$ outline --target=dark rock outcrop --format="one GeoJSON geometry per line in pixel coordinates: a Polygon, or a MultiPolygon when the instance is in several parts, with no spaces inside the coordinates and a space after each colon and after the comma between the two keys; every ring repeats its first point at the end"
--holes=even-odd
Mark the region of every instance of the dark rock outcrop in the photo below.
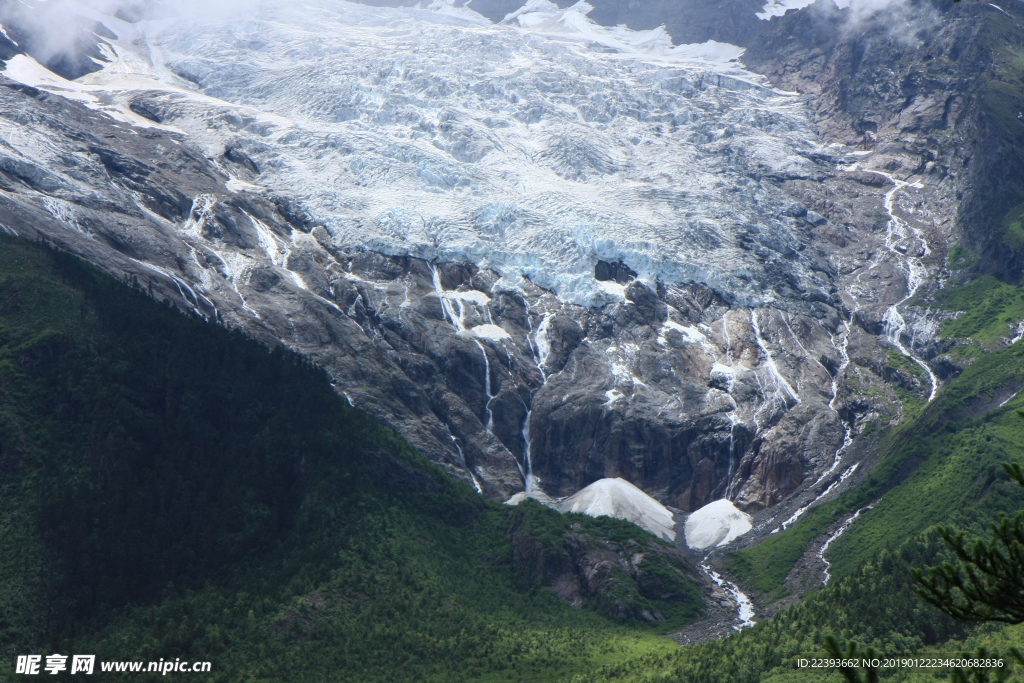
{"type": "Polygon", "coordinates": [[[636,538],[615,531],[626,522],[605,518],[597,522],[584,518],[566,533],[556,533],[543,521],[553,513],[534,501],[528,499],[512,510],[509,532],[513,545],[513,561],[520,573],[530,582],[550,586],[561,599],[578,608],[588,607],[615,619],[636,619],[653,622],[666,618],[658,609],[670,604],[694,614],[704,604],[697,588],[698,574],[677,548],[648,536],[636,538]]]}

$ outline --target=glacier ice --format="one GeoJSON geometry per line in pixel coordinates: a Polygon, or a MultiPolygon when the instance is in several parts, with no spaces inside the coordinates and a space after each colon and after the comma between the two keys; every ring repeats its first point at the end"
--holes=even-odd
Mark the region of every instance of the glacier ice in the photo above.
{"type": "MultiPolygon", "coordinates": [[[[835,313],[843,275],[814,234],[827,221],[793,198],[821,174],[839,183],[833,164],[857,155],[841,145],[821,149],[802,97],[776,91],[744,69],[729,46],[673,46],[662,29],[646,32],[593,25],[585,2],[564,9],[538,0],[496,25],[447,0],[416,8],[377,8],[324,0],[275,8],[250,0],[243,15],[215,0],[218,11],[128,24],[104,17],[120,37],[104,46],[107,68],[76,81],[64,80],[23,55],[10,60],[9,75],[77,102],[46,95],[26,107],[40,116],[29,126],[14,106],[0,122],[7,149],[0,159],[42,189],[19,193],[19,232],[36,222],[90,254],[103,248],[102,265],[156,282],[162,294],[203,315],[275,338],[327,364],[349,401],[391,420],[443,466],[493,497],[505,499],[519,488],[561,496],[571,493],[585,456],[573,451],[578,423],[625,424],[664,433],[673,448],[698,429],[708,439],[701,468],[672,474],[621,458],[613,470],[674,505],[691,509],[716,498],[771,505],[789,493],[770,476],[783,457],[839,475],[853,428],[842,421],[848,336],[867,333],[835,313]],[[102,132],[111,149],[153,169],[153,182],[138,186],[82,144],[79,131],[102,132]],[[795,433],[807,419],[824,416],[826,429],[795,433]],[[178,191],[167,211],[159,188],[178,191]],[[572,305],[613,304],[596,311],[572,305]],[[648,288],[626,281],[636,273],[648,288]]],[[[893,253],[914,238],[907,185],[881,203],[912,223],[891,222],[875,264],[898,259],[911,287],[922,271],[893,253]]],[[[591,461],[625,452],[633,428],[596,440],[591,461]]],[[[909,347],[923,320],[909,312],[886,330],[909,347]]]]}
{"type": "Polygon", "coordinates": [[[686,520],[684,527],[685,538],[688,548],[703,549],[722,546],[727,544],[751,530],[752,526],[750,516],[737,508],[727,499],[720,499],[704,506],[691,514],[686,520]]]}
{"type": "Polygon", "coordinates": [[[134,125],[159,126],[183,132],[212,159],[222,159],[229,148],[247,156],[258,171],[250,177],[221,161],[236,191],[265,191],[290,198],[329,233],[336,249],[349,253],[366,249],[434,260],[467,261],[498,272],[511,287],[525,278],[570,302],[591,306],[623,300],[622,286],[594,279],[596,261],[624,261],[646,282],[705,283],[743,306],[768,305],[788,296],[766,275],[764,261],[785,254],[791,281],[803,295],[819,298],[829,286],[818,267],[804,258],[799,221],[784,214],[793,201],[771,178],[812,178],[822,174],[817,135],[803,97],[778,90],[737,62],[739,47],[717,44],[673,46],[665,30],[635,31],[592,23],[585,1],[561,10],[545,0],[534,0],[499,24],[441,0],[423,8],[381,8],[331,0],[306,3],[224,3],[215,11],[157,18],[134,24],[104,17],[120,40],[110,40],[111,62],[102,71],[83,77],[71,88],[44,80],[35,69],[16,69],[12,76],[88,98],[134,125]],[[160,115],[160,124],[139,117],[129,106],[140,102],[160,115]]]}

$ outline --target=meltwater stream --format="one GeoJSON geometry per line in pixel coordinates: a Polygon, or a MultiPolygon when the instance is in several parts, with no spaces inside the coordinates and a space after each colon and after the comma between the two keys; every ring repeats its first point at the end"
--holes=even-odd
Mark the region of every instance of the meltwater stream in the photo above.
{"type": "Polygon", "coordinates": [[[740,623],[733,626],[734,630],[738,630],[755,624],[754,618],[755,614],[751,600],[734,584],[726,580],[713,570],[705,563],[701,563],[699,566],[711,579],[714,583],[725,590],[737,605],[737,615],[740,623]]]}
{"type": "Polygon", "coordinates": [[[827,585],[831,577],[829,571],[831,564],[826,557],[827,552],[831,545],[843,535],[848,530],[850,526],[864,511],[872,509],[873,506],[868,506],[857,511],[843,522],[840,526],[825,542],[818,551],[817,556],[824,565],[822,585],[827,585]]]}
{"type": "MultiPolygon", "coordinates": [[[[844,437],[843,442],[834,454],[831,466],[810,486],[812,490],[835,472],[842,462],[844,456],[853,442],[852,426],[840,414],[837,405],[839,394],[839,383],[845,370],[849,366],[850,360],[848,352],[848,344],[850,331],[849,323],[844,321],[844,330],[839,344],[836,343],[835,336],[830,334],[832,346],[838,351],[841,359],[840,365],[833,375],[831,384],[832,396],[828,406],[839,418],[844,430],[844,437]]],[[[858,462],[844,470],[841,476],[810,502],[799,508],[787,519],[770,533],[775,534],[785,530],[797,521],[805,513],[844,483],[857,470],[858,462]]]]}
{"type": "Polygon", "coordinates": [[[894,184],[893,188],[886,193],[884,199],[884,207],[889,217],[885,242],[886,247],[906,268],[907,294],[904,298],[887,309],[884,320],[886,336],[901,353],[921,367],[927,374],[931,383],[931,389],[928,401],[934,400],[938,387],[938,378],[927,364],[904,345],[901,338],[908,326],[898,308],[914,297],[927,275],[927,271],[920,257],[930,254],[930,247],[921,232],[895,214],[895,195],[906,187],[921,188],[921,184],[902,181],[883,171],[872,170],[868,172],[883,176],[894,184]],[[920,256],[912,256],[907,253],[911,247],[905,246],[901,251],[900,244],[908,240],[919,241],[922,249],[920,256]]]}
{"type": "MultiPolygon", "coordinates": [[[[546,363],[551,351],[551,347],[547,337],[553,314],[547,313],[533,335],[532,341],[528,336],[527,340],[542,379],[541,388],[547,383],[546,363]]],[[[522,430],[522,434],[525,444],[524,458],[526,469],[524,473],[524,488],[527,493],[535,489],[537,481],[532,469],[532,437],[530,432],[532,413],[532,398],[531,405],[527,410],[522,430]]],[[[532,321],[528,308],[526,318],[532,332],[532,321]]]]}

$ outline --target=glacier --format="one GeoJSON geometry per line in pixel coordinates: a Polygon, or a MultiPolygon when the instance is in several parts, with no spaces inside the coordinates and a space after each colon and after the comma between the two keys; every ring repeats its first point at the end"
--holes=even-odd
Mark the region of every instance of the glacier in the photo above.
{"type": "Polygon", "coordinates": [[[534,0],[495,25],[469,8],[438,0],[426,7],[382,8],[331,0],[283,8],[272,3],[148,4],[157,10],[131,24],[79,0],[56,0],[104,22],[101,69],[70,82],[23,53],[7,60],[5,76],[32,88],[8,88],[0,123],[11,202],[0,208],[5,230],[41,235],[201,315],[295,349],[324,365],[348,402],[391,424],[429,457],[497,501],[519,493],[562,500],[597,480],[622,477],[669,505],[689,511],[723,497],[752,512],[778,503],[803,486],[806,504],[849,468],[856,416],[849,415],[845,377],[881,343],[915,352],[915,315],[887,328],[870,322],[906,302],[912,278],[933,265],[899,252],[897,238],[929,234],[910,208],[921,183],[879,170],[888,158],[820,141],[804,96],[783,92],[744,68],[742,49],[719,43],[674,46],[663,28],[641,31],[596,25],[586,1],[564,8],[534,0]],[[865,288],[873,271],[909,284],[880,293],[865,288]],[[892,219],[884,244],[870,219],[883,212],[892,219]]]}
{"type": "Polygon", "coordinates": [[[287,195],[346,253],[364,250],[434,260],[471,262],[501,274],[505,289],[521,288],[525,280],[554,292],[563,301],[591,307],[622,300],[622,291],[593,277],[597,260],[626,262],[645,283],[702,283],[728,295],[737,306],[763,306],[795,295],[825,301],[834,293],[818,262],[806,256],[797,218],[807,212],[783,191],[759,178],[815,178],[822,173],[819,141],[803,97],[778,90],[737,62],[743,50],[720,43],[674,46],[663,28],[643,32],[598,26],[589,20],[585,1],[564,10],[545,0],[534,0],[496,25],[467,9],[439,1],[426,8],[381,8],[329,0],[301,4],[223,3],[203,12],[193,2],[133,24],[90,10],[119,36],[103,44],[111,62],[100,71],[63,86],[22,61],[7,75],[28,84],[88,99],[134,126],[157,126],[182,133],[215,160],[229,150],[253,169],[247,178],[231,167],[233,188],[287,195]],[[762,258],[751,252],[749,241],[786,262],[792,276],[773,289],[762,258]]]}

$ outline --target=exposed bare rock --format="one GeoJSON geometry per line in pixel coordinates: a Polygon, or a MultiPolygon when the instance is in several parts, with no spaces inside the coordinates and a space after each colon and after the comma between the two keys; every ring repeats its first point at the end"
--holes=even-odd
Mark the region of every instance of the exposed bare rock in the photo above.
{"type": "MultiPolygon", "coordinates": [[[[947,245],[961,236],[996,259],[994,231],[965,236],[966,220],[990,212],[978,178],[994,156],[973,162],[952,153],[971,133],[994,126],[953,67],[972,54],[966,36],[989,25],[979,9],[950,9],[950,26],[929,29],[930,58],[887,37],[879,21],[852,30],[840,12],[794,14],[733,29],[747,61],[710,64],[605,55],[585,41],[552,40],[517,26],[408,10],[366,9],[360,20],[393,43],[360,44],[364,61],[335,57],[340,81],[261,71],[259,35],[228,43],[210,26],[191,34],[148,36],[127,17],[109,21],[124,36],[164,41],[168,62],[132,52],[128,39],[96,38],[104,54],[121,55],[118,66],[67,82],[11,47],[0,83],[0,223],[6,231],[53,242],[194,313],[300,351],[325,367],[347,400],[395,428],[444,469],[500,501],[526,489],[554,498],[567,497],[600,479],[621,477],[666,504],[689,512],[725,497],[749,512],[772,506],[848,467],[849,444],[866,422],[895,422],[907,395],[926,401],[957,368],[935,366],[937,318],[921,303],[944,276],[947,245]],[[409,53],[404,72],[393,59],[406,38],[386,27],[420,22],[459,50],[409,53]],[[537,78],[501,72],[493,51],[537,59],[537,78]]],[[[289,50],[317,69],[319,34],[304,31],[289,50]]],[[[567,596],[588,576],[582,569],[564,581],[567,596]]]]}

